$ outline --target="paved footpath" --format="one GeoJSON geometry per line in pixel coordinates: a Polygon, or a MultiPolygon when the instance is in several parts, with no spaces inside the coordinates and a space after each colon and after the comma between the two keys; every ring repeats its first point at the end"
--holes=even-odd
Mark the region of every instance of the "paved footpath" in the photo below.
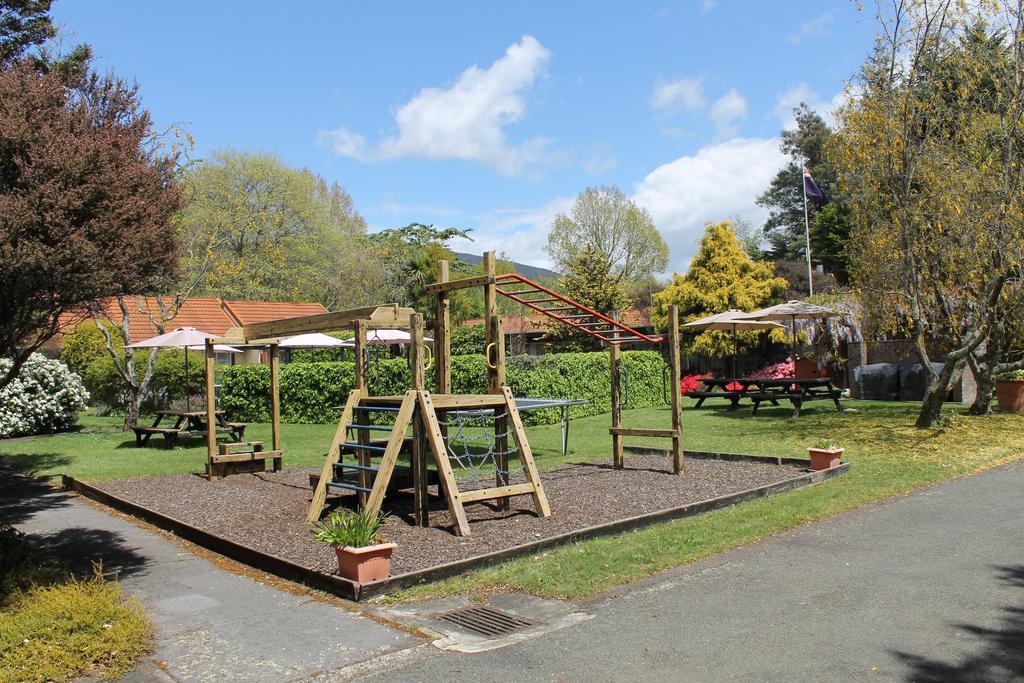
{"type": "Polygon", "coordinates": [[[584,606],[596,617],[576,626],[485,653],[466,655],[421,648],[412,664],[376,674],[386,680],[587,681],[834,681],[838,680],[991,681],[1024,680],[1024,462],[1019,462],[933,487],[902,498],[817,523],[662,574],[584,606]]]}
{"type": "Polygon", "coordinates": [[[156,648],[150,659],[128,680],[237,681],[286,681],[304,679],[421,643],[419,639],[329,603],[281,591],[223,569],[183,549],[177,542],[98,509],[76,497],[0,468],[0,520],[13,522],[22,531],[39,535],[58,556],[77,559],[77,569],[88,569],[92,560],[102,560],[104,571],[119,574],[124,592],[138,596],[157,625],[156,648]]]}

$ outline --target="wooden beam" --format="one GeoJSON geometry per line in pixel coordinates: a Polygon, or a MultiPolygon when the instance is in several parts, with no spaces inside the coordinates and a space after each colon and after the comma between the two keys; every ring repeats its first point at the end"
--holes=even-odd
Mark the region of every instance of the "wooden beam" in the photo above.
{"type": "MultiPolygon", "coordinates": [[[[364,321],[358,320],[353,322],[355,363],[355,381],[354,390],[360,393],[362,397],[368,396],[368,360],[366,354],[366,325],[364,321]]],[[[371,472],[361,468],[358,473],[359,486],[363,488],[372,488],[371,472]]],[[[356,453],[357,464],[363,467],[371,467],[371,459],[369,451],[361,450],[356,453]]],[[[369,425],[369,414],[364,411],[357,411],[352,418],[353,425],[369,425]]],[[[370,440],[369,431],[365,429],[356,429],[356,442],[362,444],[368,444],[370,440]]],[[[357,492],[360,505],[364,507],[368,500],[368,494],[364,491],[357,492]]]]}
{"type": "Polygon", "coordinates": [[[214,472],[212,468],[213,459],[217,454],[216,429],[217,422],[216,417],[215,374],[214,369],[216,356],[212,339],[207,339],[205,343],[205,362],[204,373],[206,397],[207,421],[207,439],[208,461],[207,473],[208,479],[214,478],[214,472]]]}
{"type": "Polygon", "coordinates": [[[283,454],[281,450],[275,450],[271,451],[255,451],[214,455],[213,463],[217,464],[229,462],[242,462],[281,458],[283,454]]]}
{"type": "Polygon", "coordinates": [[[530,494],[534,493],[535,487],[530,483],[517,484],[462,492],[458,494],[459,502],[466,503],[492,499],[503,499],[512,496],[530,494]]]}
{"type": "Polygon", "coordinates": [[[624,468],[624,455],[622,437],[617,431],[622,426],[621,381],[621,350],[619,345],[611,345],[610,350],[611,421],[612,425],[611,429],[613,453],[613,469],[620,469],[624,468]]]}
{"type": "Polygon", "coordinates": [[[491,285],[495,284],[495,278],[493,274],[452,280],[441,279],[439,282],[427,285],[425,289],[428,295],[435,295],[468,288],[491,285]]]}
{"type": "Polygon", "coordinates": [[[672,438],[673,472],[677,474],[683,474],[683,452],[681,440],[681,430],[682,410],[680,389],[681,377],[679,316],[678,305],[672,304],[669,311],[669,332],[668,339],[670,356],[671,382],[670,390],[672,417],[672,428],[677,434],[672,438]]]}
{"type": "Polygon", "coordinates": [[[364,509],[370,516],[375,515],[380,511],[399,453],[403,445],[406,431],[413,416],[417,400],[417,395],[415,391],[409,390],[396,416],[394,427],[383,455],[381,459],[372,490],[364,509]]]}
{"type": "MultiPolygon", "coordinates": [[[[271,392],[271,432],[272,450],[280,454],[282,450],[280,420],[280,385],[279,348],[275,343],[269,346],[269,356],[271,392]]],[[[281,462],[278,457],[273,464],[273,471],[278,472],[281,468],[281,462]]]]}
{"type": "Polygon", "coordinates": [[[415,311],[410,308],[401,307],[397,304],[388,304],[306,316],[302,316],[250,324],[241,328],[243,342],[315,332],[327,332],[351,328],[353,322],[357,320],[367,321],[371,326],[386,327],[409,327],[409,318],[415,311]]]}
{"type": "Polygon", "coordinates": [[[508,418],[519,449],[520,458],[527,481],[534,487],[532,493],[537,513],[546,518],[552,515],[540,477],[539,472],[535,464],[527,435],[510,388],[504,385],[502,392],[506,400],[508,418]]]}
{"type": "MultiPolygon", "coordinates": [[[[439,394],[451,394],[451,356],[450,335],[451,331],[450,310],[450,298],[447,292],[442,292],[437,295],[434,334],[435,368],[435,392],[439,394]]],[[[449,281],[449,264],[447,260],[440,260],[439,265],[439,282],[444,283],[449,281]]]]}
{"type": "Polygon", "coordinates": [[[481,408],[501,406],[505,404],[502,395],[488,394],[433,394],[432,399],[434,407],[440,409],[473,408],[481,408]]]}
{"type": "Polygon", "coordinates": [[[455,525],[456,533],[461,537],[470,536],[470,530],[463,506],[459,498],[460,493],[451,467],[446,440],[442,433],[432,401],[433,397],[428,392],[419,392],[418,397],[421,417],[425,423],[427,436],[439,475],[440,486],[444,493],[451,518],[455,525]]]}
{"type": "Polygon", "coordinates": [[[611,434],[619,436],[639,436],[652,437],[675,438],[678,436],[678,431],[673,429],[613,427],[608,430],[611,434]]]}
{"type": "MultiPolygon", "coordinates": [[[[429,526],[429,512],[427,462],[426,458],[427,448],[424,425],[421,411],[418,419],[413,418],[412,429],[413,435],[411,461],[414,501],[414,521],[417,526],[429,526]]],[[[417,392],[417,398],[425,389],[425,381],[423,317],[420,313],[414,313],[411,319],[411,334],[409,350],[409,357],[412,390],[417,392]]]]}

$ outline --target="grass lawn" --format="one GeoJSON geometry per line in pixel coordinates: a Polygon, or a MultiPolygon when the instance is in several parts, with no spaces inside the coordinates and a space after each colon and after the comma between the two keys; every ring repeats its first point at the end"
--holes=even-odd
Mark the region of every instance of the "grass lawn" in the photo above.
{"type": "MultiPolygon", "coordinates": [[[[688,449],[806,457],[806,447],[825,437],[846,447],[844,458],[853,464],[848,474],[823,484],[721,510],[612,537],[583,542],[405,592],[401,598],[508,589],[558,597],[580,597],[789,528],[950,477],[980,470],[1022,456],[1022,416],[1004,415],[976,418],[963,415],[959,406],[948,406],[946,424],[940,429],[918,430],[912,427],[918,404],[848,401],[848,412],[839,413],[823,402],[813,404],[795,421],[789,408],[763,407],[756,418],[749,417],[749,408],[731,413],[717,406],[693,411],[687,401],[683,419],[684,445],[688,449]]],[[[133,435],[118,432],[115,419],[84,416],[82,432],[0,443],[0,462],[44,477],[67,473],[86,481],[202,470],[206,458],[202,442],[196,441],[193,448],[171,451],[158,448],[135,449],[133,435]]],[[[558,424],[527,429],[540,468],[551,468],[567,460],[610,460],[609,416],[603,415],[572,421],[569,457],[562,459],[558,424]]],[[[286,425],[282,428],[286,465],[319,467],[333,433],[334,425],[286,425]]],[[[625,411],[624,424],[630,427],[668,427],[670,420],[667,407],[625,411]]],[[[268,425],[255,424],[246,431],[249,438],[270,442],[268,425]]],[[[665,445],[664,440],[638,438],[627,441],[639,445],[665,445]]]]}

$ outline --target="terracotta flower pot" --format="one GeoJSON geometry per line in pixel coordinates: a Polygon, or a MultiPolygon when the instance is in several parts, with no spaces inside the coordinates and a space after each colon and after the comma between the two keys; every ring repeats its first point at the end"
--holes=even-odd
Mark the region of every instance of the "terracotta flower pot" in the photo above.
{"type": "Polygon", "coordinates": [[[844,449],[840,448],[828,449],[815,448],[811,447],[808,451],[811,463],[810,469],[814,471],[828,469],[836,467],[840,464],[844,449]]]}
{"type": "Polygon", "coordinates": [[[386,578],[390,575],[391,554],[396,547],[395,543],[384,543],[358,548],[348,546],[336,548],[340,574],[348,579],[363,583],[386,578]]]}
{"type": "Polygon", "coordinates": [[[996,383],[996,396],[998,405],[1001,411],[1020,414],[1024,413],[1024,380],[1007,380],[999,379],[996,383]]]}

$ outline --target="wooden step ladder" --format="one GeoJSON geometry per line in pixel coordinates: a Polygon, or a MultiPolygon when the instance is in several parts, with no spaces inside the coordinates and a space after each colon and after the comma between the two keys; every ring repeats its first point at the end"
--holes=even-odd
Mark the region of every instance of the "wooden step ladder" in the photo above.
{"type": "MultiPolygon", "coordinates": [[[[438,473],[439,484],[458,535],[470,536],[470,529],[464,507],[466,503],[508,498],[519,495],[532,495],[538,515],[550,518],[551,512],[514,399],[509,389],[505,386],[500,397],[485,395],[479,396],[479,403],[494,406],[496,398],[506,410],[519,451],[527,481],[524,483],[460,492],[452,469],[447,443],[436,414],[435,399],[446,405],[446,395],[433,396],[427,391],[408,390],[394,406],[396,397],[387,397],[388,405],[381,405],[383,398],[366,397],[357,389],[350,393],[316,487],[307,518],[310,523],[315,523],[320,517],[329,490],[351,490],[359,494],[362,508],[370,514],[376,514],[381,508],[409,427],[415,419],[422,420],[423,430],[438,473]],[[359,413],[395,412],[395,422],[390,426],[367,424],[367,420],[355,421],[359,413]],[[366,438],[350,442],[349,433],[365,434],[371,431],[391,431],[385,446],[370,444],[366,438]],[[344,462],[343,457],[347,452],[359,458],[358,465],[344,462]],[[358,484],[345,477],[346,470],[356,472],[360,478],[358,484]],[[380,455],[379,465],[373,466],[369,457],[374,454],[380,455]]],[[[458,396],[460,408],[476,408],[472,396],[458,396]]]]}

